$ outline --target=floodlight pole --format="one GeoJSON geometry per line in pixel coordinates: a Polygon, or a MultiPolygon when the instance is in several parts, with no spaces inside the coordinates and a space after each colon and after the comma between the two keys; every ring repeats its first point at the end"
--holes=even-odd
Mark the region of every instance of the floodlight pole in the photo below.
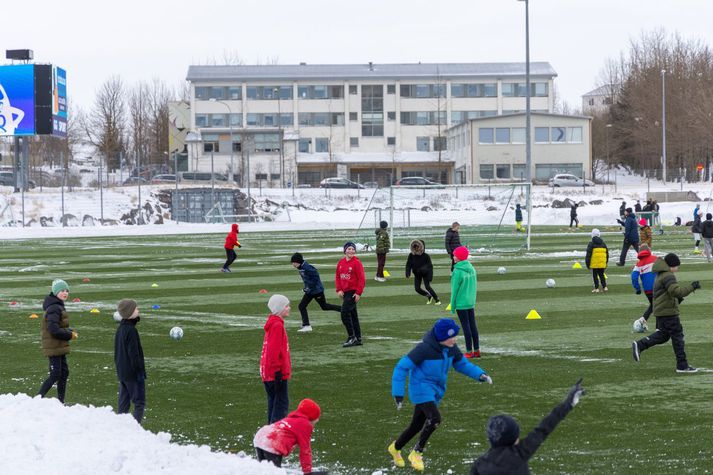
{"type": "Polygon", "coordinates": [[[179,219],[177,211],[178,209],[178,179],[179,181],[178,171],[177,150],[174,150],[173,155],[174,153],[174,165],[175,187],[175,192],[173,202],[173,206],[174,220],[178,225],[179,219]]]}
{"type": "Polygon", "coordinates": [[[666,95],[665,80],[666,70],[662,68],[661,72],[662,84],[662,178],[664,183],[666,183],[667,175],[666,170],[667,166],[666,145],[666,95]]]}
{"type": "Polygon", "coordinates": [[[531,217],[532,209],[532,184],[533,186],[532,173],[531,140],[531,95],[530,72],[530,59],[529,36],[529,0],[517,0],[524,1],[525,5],[526,64],[526,159],[526,175],[528,183],[527,204],[527,211],[528,217],[526,246],[529,251],[531,247],[531,229],[532,221],[531,217]]]}

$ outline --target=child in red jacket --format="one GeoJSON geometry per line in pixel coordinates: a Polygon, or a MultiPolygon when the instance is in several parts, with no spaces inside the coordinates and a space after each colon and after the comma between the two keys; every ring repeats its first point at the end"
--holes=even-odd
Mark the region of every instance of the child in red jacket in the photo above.
{"type": "Polygon", "coordinates": [[[287,416],[289,402],[288,395],[288,381],[291,376],[291,363],[288,338],[284,325],[284,318],[288,316],[290,311],[290,302],[284,295],[275,294],[268,300],[268,306],[271,312],[264,327],[265,332],[260,363],[260,373],[266,390],[268,401],[267,417],[269,425],[287,416]]]}
{"type": "Polygon", "coordinates": [[[352,242],[346,242],[343,247],[345,256],[338,262],[335,275],[335,286],[336,292],[343,300],[341,308],[341,319],[347,331],[348,337],[342,347],[362,346],[361,332],[356,305],[360,299],[365,287],[365,274],[363,265],[356,256],[356,245],[352,242]]]}
{"type": "Polygon", "coordinates": [[[224,265],[221,270],[221,272],[227,273],[231,272],[229,267],[235,260],[237,256],[234,247],[242,248],[238,240],[238,224],[234,223],[231,228],[231,232],[226,236],[224,247],[226,252],[226,261],[224,265]]]}
{"type": "Polygon", "coordinates": [[[310,474],[325,473],[312,471],[312,457],[310,441],[314,426],[318,422],[320,415],[320,408],[312,399],[303,399],[299,404],[296,410],[280,421],[260,428],[254,437],[253,444],[256,450],[258,461],[266,460],[272,463],[277,467],[281,467],[282,458],[290,454],[294,447],[298,444],[300,452],[299,457],[303,473],[310,474]]]}

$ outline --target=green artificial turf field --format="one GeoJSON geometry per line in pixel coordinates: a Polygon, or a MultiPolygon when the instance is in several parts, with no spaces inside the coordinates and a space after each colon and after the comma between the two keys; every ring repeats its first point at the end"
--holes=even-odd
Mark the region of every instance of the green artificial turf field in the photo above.
{"type": "MultiPolygon", "coordinates": [[[[316,464],[335,473],[411,473],[411,468],[395,469],[385,448],[410,421],[412,406],[408,403],[398,413],[389,392],[392,369],[439,317],[449,316],[445,309],[449,296],[448,257],[442,253],[442,231],[423,230],[436,268],[433,286],[445,303],[442,307],[427,306],[403,274],[408,242],[401,231],[386,265],[392,276],[385,284],[373,281],[376,264],[373,253],[359,253],[366,267],[367,287],[359,308],[365,346],[341,349],[346,336],[338,314],[310,306],[313,333],[297,333],[302,282],[288,260],[296,250],[320,270],[329,302],[338,303],[333,290],[333,271],[349,232],[299,232],[243,233],[232,275],[218,272],[223,260],[223,235],[94,238],[0,241],[0,393],[36,393],[48,370],[39,346],[40,320],[28,318],[33,312],[42,317],[41,303],[53,278],[64,278],[71,287],[70,299],[82,300],[68,305],[71,326],[80,333],[69,357],[68,404],[116,405],[117,386],[113,362],[114,308],[119,298],[136,298],[143,316],[139,327],[148,369],[145,429],[172,432],[174,441],[207,444],[215,450],[252,453],[252,436],[266,418],[266,398],[258,368],[268,296],[280,292],[292,299],[293,311],[287,321],[294,375],[290,385],[291,411],[304,396],[317,400],[323,411],[312,442],[316,464]],[[186,332],[182,341],[172,341],[167,333],[176,324],[186,332]]],[[[590,238],[586,230],[569,233],[558,227],[537,227],[530,252],[478,253],[472,261],[478,272],[477,318],[483,356],[476,362],[493,377],[494,385],[482,385],[452,371],[442,409],[443,423],[430,440],[425,453],[426,474],[467,473],[471,461],[488,447],[484,426],[489,416],[501,412],[513,414],[526,434],[560,401],[580,376],[588,393],[530,461],[534,474],[667,473],[709,473],[713,459],[710,438],[712,372],[677,375],[671,343],[645,351],[638,365],[631,359],[632,323],[645,309],[644,295],[635,295],[630,284],[631,258],[623,268],[614,266],[621,243],[621,233],[603,234],[611,250],[608,294],[592,294],[590,272],[571,268],[590,238]],[[524,320],[531,308],[541,313],[542,320],[524,320]],[[548,277],[557,280],[555,289],[544,287],[548,277]],[[501,265],[508,269],[505,275],[495,273],[501,265]]],[[[710,264],[692,253],[691,235],[666,233],[653,241],[656,252],[678,251],[683,258],[679,281],[701,280],[703,288],[687,298],[681,306],[688,358],[693,366],[713,369],[710,264]]],[[[461,229],[462,240],[478,248],[479,237],[461,229]]],[[[288,460],[294,467],[298,463],[295,455],[288,460]]]]}

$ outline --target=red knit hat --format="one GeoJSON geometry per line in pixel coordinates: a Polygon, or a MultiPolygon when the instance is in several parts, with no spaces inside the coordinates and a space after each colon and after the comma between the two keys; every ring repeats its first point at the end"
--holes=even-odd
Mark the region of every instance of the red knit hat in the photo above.
{"type": "Polygon", "coordinates": [[[647,220],[645,218],[641,218],[638,223],[641,226],[647,226],[648,224],[647,220]]]}
{"type": "Polygon", "coordinates": [[[468,259],[469,253],[468,248],[464,246],[460,246],[453,251],[453,255],[460,261],[464,261],[468,259]]]}
{"type": "Polygon", "coordinates": [[[313,421],[319,419],[321,412],[320,408],[317,403],[310,399],[306,398],[301,401],[298,406],[296,412],[299,412],[306,416],[310,421],[313,421]]]}

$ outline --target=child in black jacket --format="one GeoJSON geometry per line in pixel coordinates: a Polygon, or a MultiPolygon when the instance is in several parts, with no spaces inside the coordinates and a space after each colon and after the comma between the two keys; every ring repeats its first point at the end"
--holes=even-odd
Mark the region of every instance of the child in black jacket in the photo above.
{"type": "Polygon", "coordinates": [[[491,447],[487,452],[476,460],[471,467],[470,475],[530,475],[528,461],[534,454],[547,437],[566,416],[578,403],[580,397],[584,392],[580,379],[570,391],[564,401],[555,407],[525,439],[520,440],[519,435],[520,429],[518,423],[509,415],[500,415],[491,417],[487,423],[486,430],[491,447]]]}
{"type": "Polygon", "coordinates": [[[442,305],[436,293],[432,288],[430,284],[433,279],[433,266],[430,256],[425,251],[425,243],[421,240],[413,240],[410,245],[411,252],[407,259],[405,270],[406,278],[410,278],[412,270],[414,275],[414,285],[415,291],[419,294],[427,297],[427,304],[442,305]],[[420,287],[423,282],[426,289],[425,291],[420,287]]]}
{"type": "Polygon", "coordinates": [[[114,356],[117,376],[119,381],[118,408],[118,414],[124,414],[129,412],[130,405],[133,401],[134,407],[133,416],[140,425],[145,411],[145,384],[146,374],[143,350],[136,326],[140,319],[137,304],[133,299],[122,299],[117,306],[117,311],[122,318],[115,334],[115,341],[114,356]]]}

